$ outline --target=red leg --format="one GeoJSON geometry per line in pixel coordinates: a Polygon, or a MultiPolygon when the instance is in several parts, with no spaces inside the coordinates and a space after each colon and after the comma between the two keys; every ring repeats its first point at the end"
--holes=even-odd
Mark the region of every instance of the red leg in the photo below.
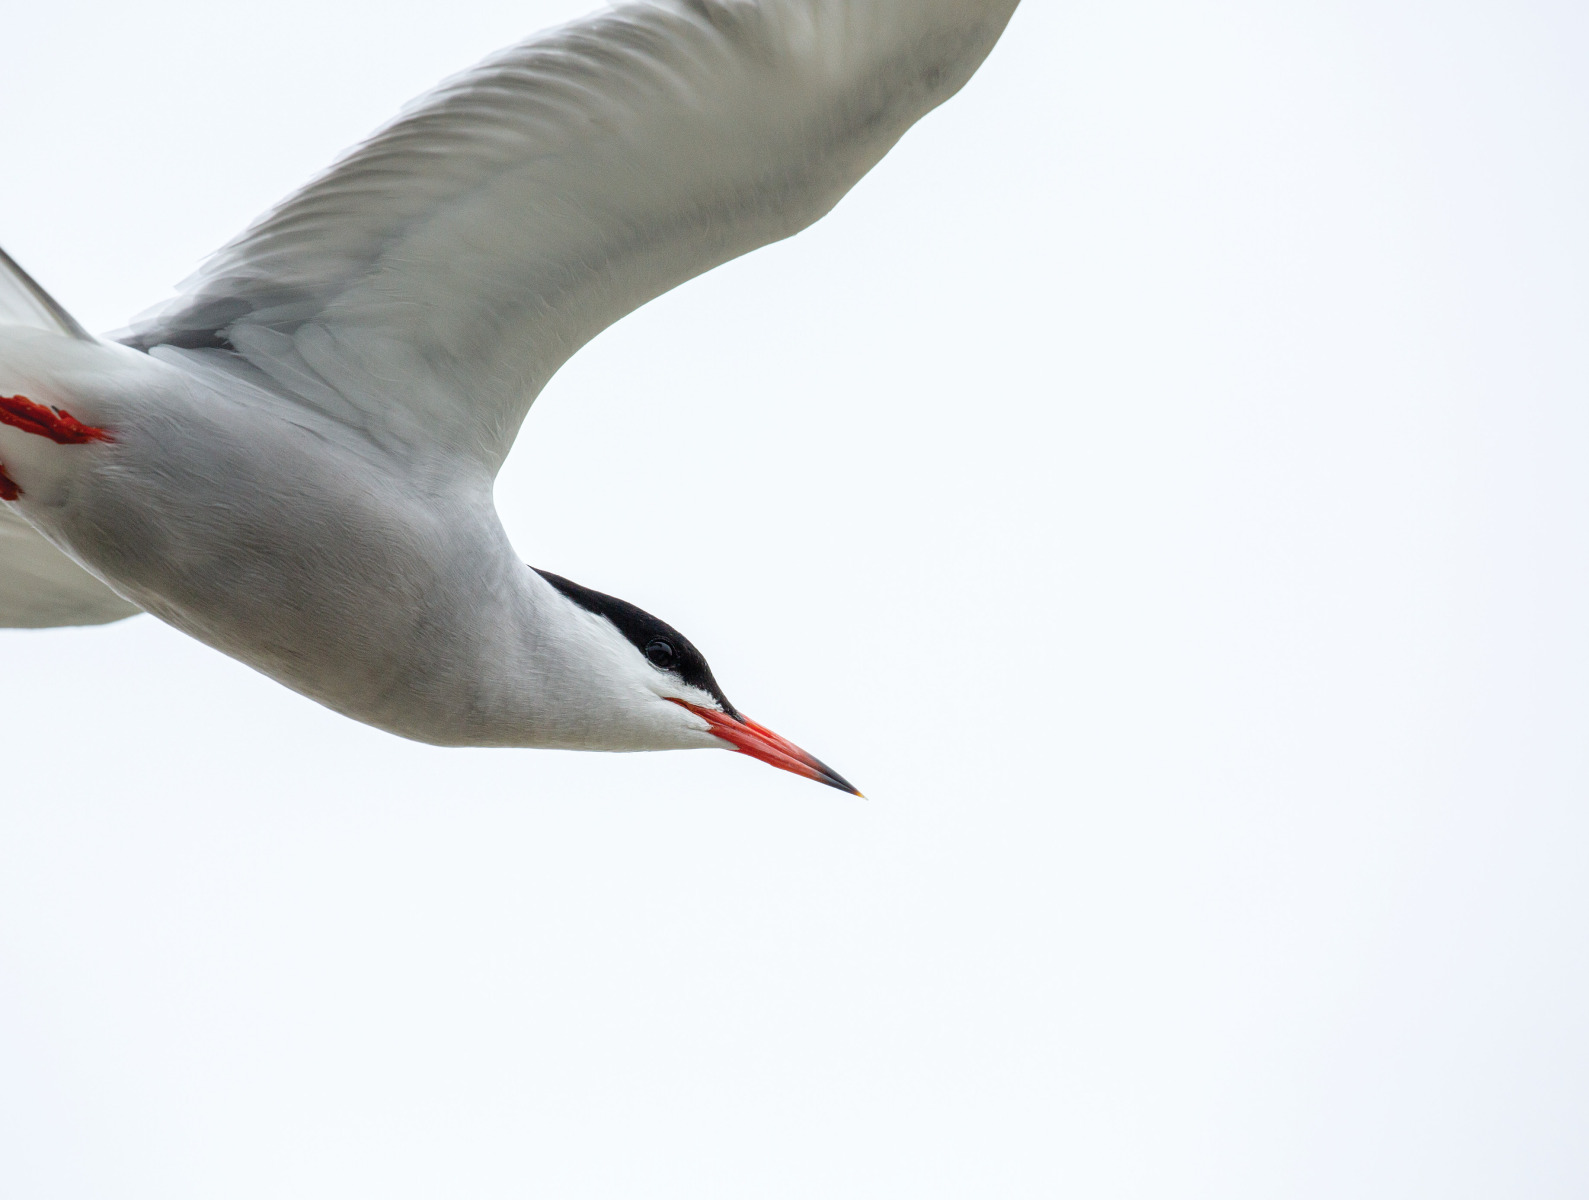
{"type": "Polygon", "coordinates": [[[20,498],[23,490],[5,473],[4,465],[0,463],[0,501],[14,501],[20,498]]]}
{"type": "Polygon", "coordinates": [[[0,396],[0,423],[33,434],[46,437],[61,445],[78,445],[93,442],[111,442],[115,439],[105,430],[83,424],[62,410],[37,404],[21,395],[10,397],[0,396]]]}

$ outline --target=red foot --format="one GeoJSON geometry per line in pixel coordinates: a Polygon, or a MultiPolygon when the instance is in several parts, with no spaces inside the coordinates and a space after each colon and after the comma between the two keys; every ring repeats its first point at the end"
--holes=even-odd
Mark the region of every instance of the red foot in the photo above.
{"type": "Polygon", "coordinates": [[[46,437],[61,445],[79,445],[91,442],[111,442],[116,440],[105,430],[83,424],[62,410],[37,404],[22,396],[0,397],[0,423],[33,434],[46,437]]]}
{"type": "Polygon", "coordinates": [[[3,465],[0,465],[0,501],[15,501],[22,496],[22,489],[6,475],[3,465]]]}

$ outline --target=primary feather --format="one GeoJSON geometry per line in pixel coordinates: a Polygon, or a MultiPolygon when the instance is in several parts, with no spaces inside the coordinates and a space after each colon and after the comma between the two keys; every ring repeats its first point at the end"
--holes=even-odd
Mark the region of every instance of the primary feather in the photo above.
{"type": "Polygon", "coordinates": [[[653,297],[737,255],[796,232],[826,212],[921,115],[956,91],[986,55],[1015,7],[1014,0],[665,0],[625,5],[535,37],[445,84],[214,256],[175,303],[137,324],[128,341],[137,347],[232,351],[305,402],[413,453],[446,454],[497,471],[533,398],[565,359],[603,328],[653,297]]]}

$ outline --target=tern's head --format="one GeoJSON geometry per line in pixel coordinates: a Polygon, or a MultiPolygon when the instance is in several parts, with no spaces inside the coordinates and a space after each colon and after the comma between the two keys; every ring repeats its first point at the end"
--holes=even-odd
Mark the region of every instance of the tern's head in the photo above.
{"type": "Polygon", "coordinates": [[[537,573],[579,611],[579,618],[600,666],[589,664],[601,674],[605,722],[619,736],[632,729],[634,744],[612,748],[681,748],[711,746],[732,749],[782,769],[857,795],[852,785],[808,753],[737,711],[721,690],[702,654],[676,629],[634,605],[537,568],[537,573]]]}

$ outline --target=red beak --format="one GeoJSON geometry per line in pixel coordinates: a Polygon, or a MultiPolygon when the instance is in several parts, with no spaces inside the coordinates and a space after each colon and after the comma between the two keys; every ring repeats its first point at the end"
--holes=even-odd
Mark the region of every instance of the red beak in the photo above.
{"type": "Polygon", "coordinates": [[[707,721],[713,734],[740,752],[776,767],[855,795],[862,795],[852,785],[813,756],[761,725],[741,715],[734,716],[712,709],[691,704],[675,698],[669,699],[707,721]]]}

